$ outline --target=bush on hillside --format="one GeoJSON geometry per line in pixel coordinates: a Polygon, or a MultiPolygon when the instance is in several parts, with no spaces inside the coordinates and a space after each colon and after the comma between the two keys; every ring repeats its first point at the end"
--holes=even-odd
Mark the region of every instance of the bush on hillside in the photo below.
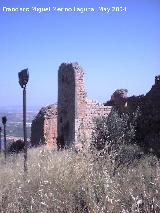
{"type": "Polygon", "coordinates": [[[8,148],[8,152],[11,153],[18,153],[23,151],[24,149],[25,144],[23,140],[20,139],[16,141],[11,143],[8,148]]]}
{"type": "Polygon", "coordinates": [[[100,151],[104,149],[109,151],[111,150],[115,150],[119,148],[119,146],[130,144],[134,141],[135,131],[136,118],[137,118],[136,114],[130,115],[132,114],[126,113],[120,113],[117,109],[113,109],[110,114],[106,117],[100,117],[95,120],[95,127],[92,138],[92,142],[91,146],[100,151]]]}

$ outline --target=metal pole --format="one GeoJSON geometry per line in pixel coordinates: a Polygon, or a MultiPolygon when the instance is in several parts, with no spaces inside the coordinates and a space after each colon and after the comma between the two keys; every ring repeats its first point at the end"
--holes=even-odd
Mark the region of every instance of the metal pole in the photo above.
{"type": "Polygon", "coordinates": [[[7,156],[6,143],[6,124],[4,124],[4,149],[5,161],[6,161],[7,156]]]}
{"type": "Polygon", "coordinates": [[[24,139],[24,172],[27,172],[27,137],[26,122],[26,84],[23,88],[23,125],[24,139]]]}

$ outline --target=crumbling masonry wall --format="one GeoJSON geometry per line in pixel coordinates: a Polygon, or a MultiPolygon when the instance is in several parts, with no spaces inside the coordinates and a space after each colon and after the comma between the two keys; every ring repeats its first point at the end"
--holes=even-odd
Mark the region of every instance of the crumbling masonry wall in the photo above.
{"type": "Polygon", "coordinates": [[[57,129],[57,105],[50,105],[46,107],[44,107],[42,108],[32,122],[31,131],[31,145],[34,146],[42,145],[46,144],[51,147],[56,147],[57,129]]]}
{"type": "Polygon", "coordinates": [[[160,76],[156,76],[155,78],[155,82],[152,87],[150,91],[144,95],[135,96],[127,97],[127,90],[125,89],[120,89],[115,91],[111,97],[111,101],[107,101],[105,105],[109,105],[116,106],[121,112],[126,113],[135,114],[137,114],[136,126],[135,139],[136,143],[143,148],[143,150],[147,152],[150,151],[157,155],[159,158],[160,156],[160,76]]]}
{"type": "Polygon", "coordinates": [[[77,140],[76,146],[78,146],[78,148],[82,148],[84,145],[86,148],[89,147],[92,136],[92,131],[93,133],[96,118],[104,116],[108,116],[111,111],[112,107],[113,106],[103,106],[105,105],[96,101],[86,99],[86,103],[85,113],[84,117],[77,119],[77,126],[76,130],[77,130],[76,134],[77,140]]]}
{"type": "Polygon", "coordinates": [[[82,146],[82,140],[86,143],[91,139],[92,132],[94,125],[94,118],[97,116],[107,116],[110,111],[111,107],[107,107],[102,104],[93,102],[87,99],[87,94],[85,90],[84,81],[84,72],[81,66],[77,63],[64,63],[59,67],[58,76],[58,124],[57,122],[58,128],[58,146],[64,148],[62,147],[82,146]]]}
{"type": "Polygon", "coordinates": [[[140,116],[138,117],[137,124],[136,135],[138,143],[147,150],[152,149],[156,154],[160,152],[160,76],[155,76],[155,83],[146,95],[127,97],[127,89],[119,89],[115,91],[111,97],[111,99],[104,104],[89,100],[85,89],[83,76],[84,74],[83,70],[78,63],[64,63],[60,65],[58,73],[58,105],[51,105],[41,109],[37,116],[35,118],[32,123],[31,136],[31,141],[32,145],[48,144],[49,146],[56,147],[57,143],[59,148],[68,147],[72,147],[72,146],[81,148],[82,146],[87,145],[88,147],[94,126],[94,118],[101,116],[108,116],[113,106],[118,107],[123,112],[135,112],[139,108],[141,112],[140,116]]]}
{"type": "Polygon", "coordinates": [[[94,119],[99,116],[107,116],[111,110],[111,106],[105,106],[101,103],[89,100],[87,97],[87,94],[85,90],[84,78],[84,72],[81,66],[77,63],[64,63],[60,65],[58,72],[58,103],[57,107],[47,107],[42,109],[35,118],[32,123],[32,130],[31,137],[32,145],[47,144],[53,145],[57,142],[58,148],[71,147],[77,147],[81,148],[85,144],[89,144],[94,126],[94,119]]]}
{"type": "Polygon", "coordinates": [[[75,77],[75,72],[74,68],[72,64],[64,65],[66,64],[62,64],[59,68],[58,75],[58,113],[57,128],[58,136],[57,140],[58,146],[59,148],[70,147],[73,140],[74,142],[75,138],[75,124],[76,108],[75,104],[76,100],[76,91],[75,84],[76,86],[75,77]]]}

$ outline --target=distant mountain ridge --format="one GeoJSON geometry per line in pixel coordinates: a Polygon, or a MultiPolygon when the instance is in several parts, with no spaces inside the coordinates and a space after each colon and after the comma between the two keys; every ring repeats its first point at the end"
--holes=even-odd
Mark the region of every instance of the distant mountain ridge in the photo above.
{"type": "MultiPolygon", "coordinates": [[[[22,112],[23,108],[23,106],[21,105],[14,105],[12,106],[0,106],[0,111],[1,113],[4,112],[10,113],[8,112],[14,113],[14,112],[18,113],[22,112]]],[[[27,106],[27,111],[32,112],[38,112],[41,108],[43,106],[27,106]]]]}

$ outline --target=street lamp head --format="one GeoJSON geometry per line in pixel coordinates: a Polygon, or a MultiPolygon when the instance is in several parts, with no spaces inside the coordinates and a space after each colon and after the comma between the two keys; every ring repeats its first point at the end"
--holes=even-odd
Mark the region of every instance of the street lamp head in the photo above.
{"type": "Polygon", "coordinates": [[[2,121],[3,125],[5,125],[7,121],[7,117],[5,115],[3,118],[2,116],[2,121]]]}
{"type": "Polygon", "coordinates": [[[23,88],[25,87],[28,82],[29,78],[29,74],[28,69],[26,69],[22,70],[22,71],[18,73],[19,81],[20,86],[23,88]]]}

